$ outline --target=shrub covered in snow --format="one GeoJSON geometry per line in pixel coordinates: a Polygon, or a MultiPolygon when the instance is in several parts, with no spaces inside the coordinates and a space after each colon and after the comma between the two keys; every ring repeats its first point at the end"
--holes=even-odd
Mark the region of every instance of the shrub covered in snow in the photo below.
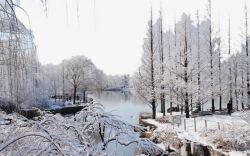
{"type": "Polygon", "coordinates": [[[218,148],[220,148],[224,150],[234,150],[238,151],[249,150],[250,148],[250,127],[248,126],[240,127],[235,124],[233,125],[227,125],[225,129],[226,130],[211,130],[213,129],[204,130],[203,136],[208,138],[208,141],[214,144],[218,148]]]}
{"type": "Polygon", "coordinates": [[[170,123],[172,120],[172,116],[168,116],[170,115],[166,116],[162,116],[158,118],[156,118],[156,122],[157,121],[160,123],[170,123]]]}
{"type": "Polygon", "coordinates": [[[134,133],[134,126],[125,123],[119,120],[113,115],[104,112],[101,105],[96,103],[90,103],[85,105],[82,111],[74,116],[68,117],[64,117],[58,114],[54,115],[45,113],[38,121],[28,120],[17,114],[12,114],[8,116],[4,113],[0,113],[0,120],[4,121],[6,118],[10,118],[11,122],[0,124],[0,155],[23,155],[27,156],[32,155],[67,155],[71,156],[82,155],[112,155],[111,151],[106,151],[109,144],[113,142],[116,142],[122,145],[127,146],[134,143],[145,153],[149,155],[162,152],[162,150],[149,140],[141,138],[134,133]]]}
{"type": "Polygon", "coordinates": [[[151,140],[152,140],[157,143],[161,143],[166,147],[170,146],[171,145],[175,148],[177,149],[181,147],[182,143],[181,144],[181,139],[178,137],[177,132],[173,129],[171,125],[167,124],[163,126],[165,127],[164,128],[160,128],[156,129],[153,133],[153,137],[152,135],[151,140]]]}

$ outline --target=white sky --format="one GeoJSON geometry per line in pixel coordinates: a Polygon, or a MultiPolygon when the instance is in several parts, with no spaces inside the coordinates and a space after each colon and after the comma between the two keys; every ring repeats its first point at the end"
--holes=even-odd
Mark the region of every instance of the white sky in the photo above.
{"type": "MultiPolygon", "coordinates": [[[[140,59],[143,51],[142,50],[143,39],[147,28],[147,22],[149,18],[151,0],[48,0],[48,17],[43,10],[40,0],[21,0],[21,5],[29,14],[31,26],[35,36],[35,41],[38,47],[38,55],[42,64],[52,63],[57,64],[63,60],[75,55],[83,55],[89,58],[95,63],[97,67],[101,69],[108,74],[123,74],[127,73],[131,74],[136,71],[140,63],[140,59]],[[79,23],[77,19],[77,2],[79,2],[79,23]],[[68,11],[68,21],[67,18],[67,9],[68,11]]],[[[232,31],[232,42],[234,47],[238,47],[241,39],[239,38],[242,29],[244,13],[244,4],[245,0],[212,0],[213,14],[213,20],[215,25],[220,21],[223,35],[227,33],[227,28],[228,16],[231,15],[232,31]]],[[[195,11],[199,8],[202,18],[205,14],[204,10],[208,0],[162,0],[164,24],[166,28],[173,25],[175,17],[179,18],[182,12],[190,13],[192,17],[195,17],[195,11]]],[[[158,15],[160,0],[152,0],[155,20],[158,15]]],[[[18,12],[21,19],[26,25],[28,20],[23,13],[18,12]]],[[[247,0],[250,9],[250,0],[247,0]]]]}

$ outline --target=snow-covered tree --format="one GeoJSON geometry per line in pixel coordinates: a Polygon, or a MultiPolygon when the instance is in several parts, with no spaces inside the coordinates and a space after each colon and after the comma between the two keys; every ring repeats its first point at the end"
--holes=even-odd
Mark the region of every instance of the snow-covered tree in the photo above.
{"type": "Polygon", "coordinates": [[[144,52],[142,58],[142,64],[139,68],[139,70],[135,75],[134,88],[138,96],[140,96],[145,102],[149,104],[149,105],[152,109],[152,118],[156,119],[157,94],[158,95],[160,87],[160,75],[159,68],[157,68],[159,65],[159,56],[157,52],[157,47],[156,43],[158,42],[156,39],[153,22],[152,7],[151,9],[151,15],[148,26],[147,37],[144,42],[143,48],[144,52]]]}
{"type": "Polygon", "coordinates": [[[36,47],[33,41],[34,37],[33,36],[32,31],[25,27],[25,26],[17,17],[15,12],[16,4],[11,0],[6,0],[4,1],[0,1],[1,6],[0,17],[1,28],[0,29],[0,45],[1,55],[0,53],[1,63],[0,67],[1,75],[0,81],[1,89],[0,96],[11,101],[15,102],[20,107],[33,105],[36,101],[36,96],[39,85],[39,77],[40,67],[37,56],[36,51],[36,47]]]}
{"type": "Polygon", "coordinates": [[[247,3],[245,3],[245,44],[246,60],[246,72],[247,78],[246,76],[247,88],[247,99],[248,107],[250,107],[250,81],[249,66],[249,46],[248,31],[248,10],[247,3]]]}

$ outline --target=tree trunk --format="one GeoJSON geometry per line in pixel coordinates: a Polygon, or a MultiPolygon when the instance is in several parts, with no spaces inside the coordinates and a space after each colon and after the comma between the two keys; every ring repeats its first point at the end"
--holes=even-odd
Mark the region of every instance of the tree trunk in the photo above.
{"type": "Polygon", "coordinates": [[[193,97],[191,93],[190,98],[190,109],[191,113],[193,110],[193,103],[192,105],[193,101],[193,97]]]}
{"type": "MultiPolygon", "coordinates": [[[[177,74],[178,69],[177,58],[177,39],[176,35],[177,37],[176,27],[176,23],[175,21],[174,32],[175,40],[174,41],[175,55],[175,71],[177,74]]],[[[177,108],[177,112],[181,111],[180,110],[179,103],[178,93],[179,89],[177,86],[176,92],[177,90],[176,102],[177,108]]],[[[176,75],[176,81],[178,81],[178,76],[176,75]]],[[[172,111],[171,109],[171,113],[172,115],[172,111]]]]}
{"type": "Polygon", "coordinates": [[[73,87],[73,104],[76,104],[76,96],[77,86],[75,84],[73,87]]]}
{"type": "Polygon", "coordinates": [[[249,72],[249,56],[248,56],[249,54],[248,47],[249,49],[248,44],[248,14],[247,7],[247,3],[245,3],[245,40],[246,44],[245,42],[246,46],[246,56],[247,72],[247,101],[249,109],[250,107],[250,87],[249,72]]]}
{"type": "Polygon", "coordinates": [[[241,73],[241,79],[242,77],[241,82],[241,99],[242,97],[241,102],[241,106],[244,111],[245,106],[244,108],[244,73],[243,75],[244,71],[243,73],[243,68],[242,66],[241,73]]]}
{"type": "MultiPolygon", "coordinates": [[[[171,54],[171,45],[170,47],[171,43],[171,36],[170,38],[171,34],[170,27],[169,29],[168,42],[169,42],[168,46],[169,60],[168,61],[170,66],[169,67],[170,82],[171,84],[172,82],[172,62],[171,59],[172,61],[171,54]]],[[[171,86],[169,91],[170,97],[170,115],[172,115],[172,109],[173,111],[172,105],[173,101],[172,92],[171,86]]]]}
{"type": "MultiPolygon", "coordinates": [[[[222,111],[222,86],[221,71],[221,41],[219,40],[218,46],[219,50],[218,48],[219,52],[219,57],[218,55],[219,59],[218,57],[219,61],[219,66],[218,64],[219,68],[219,110],[222,111]]],[[[219,27],[219,34],[220,32],[220,25],[219,27]]]]}
{"type": "Polygon", "coordinates": [[[188,92],[186,92],[185,95],[185,110],[186,118],[189,118],[189,107],[188,96],[188,92]]]}
{"type": "Polygon", "coordinates": [[[86,103],[86,92],[87,91],[83,90],[83,98],[82,96],[83,100],[83,103],[86,103]]]}
{"type": "MultiPolygon", "coordinates": [[[[237,76],[238,72],[237,68],[238,68],[237,62],[235,62],[234,75],[234,82],[235,92],[235,96],[236,110],[238,111],[239,110],[238,107],[238,99],[237,86],[237,80],[238,74],[237,76]]],[[[237,61],[236,58],[235,61],[237,61]]]]}
{"type": "Polygon", "coordinates": [[[222,97],[220,93],[219,100],[219,110],[222,111],[222,97]]]}
{"type": "Polygon", "coordinates": [[[151,73],[151,96],[152,100],[151,98],[152,112],[153,110],[152,118],[155,119],[156,115],[156,97],[155,88],[154,69],[155,71],[154,62],[154,51],[153,47],[154,48],[153,44],[154,42],[153,37],[154,39],[153,34],[153,21],[152,6],[151,7],[151,12],[150,29],[150,59],[151,71],[150,75],[151,73]]]}
{"type": "Polygon", "coordinates": [[[162,112],[164,117],[165,115],[165,94],[163,93],[161,93],[161,114],[162,112]]]}
{"type": "Polygon", "coordinates": [[[170,115],[172,115],[173,106],[172,99],[171,101],[172,97],[170,97],[170,115]]]}
{"type": "MultiPolygon", "coordinates": [[[[228,104],[229,105],[228,107],[228,111],[230,115],[231,113],[233,104],[232,89],[232,73],[231,64],[230,59],[228,63],[229,63],[229,85],[230,91],[229,89],[230,100],[228,104]]],[[[228,29],[229,27],[228,34],[228,53],[230,57],[231,51],[231,40],[230,36],[231,38],[230,29],[230,19],[229,17],[228,29]]]]}
{"type": "MultiPolygon", "coordinates": [[[[162,6],[160,9],[160,54],[161,70],[161,81],[164,82],[164,58],[163,47],[164,49],[163,42],[163,36],[162,21],[162,6]]],[[[164,117],[165,115],[165,99],[164,88],[165,90],[164,84],[161,84],[161,100],[160,98],[161,102],[161,114],[162,112],[164,117]]]]}
{"type": "Polygon", "coordinates": [[[212,113],[216,112],[215,111],[214,98],[214,90],[213,75],[213,54],[212,39],[212,25],[211,16],[212,18],[211,9],[211,0],[209,0],[209,10],[208,15],[209,13],[208,17],[209,15],[209,44],[210,60],[210,79],[211,83],[210,81],[211,91],[211,95],[212,109],[212,113]]]}
{"type": "Polygon", "coordinates": [[[155,99],[152,99],[151,106],[152,104],[152,118],[155,119],[156,119],[156,106],[155,99]]]}
{"type": "Polygon", "coordinates": [[[185,89],[184,102],[185,110],[186,118],[189,118],[189,106],[188,91],[188,87],[187,89],[188,83],[188,76],[187,72],[188,66],[188,58],[187,43],[187,37],[186,22],[185,25],[185,40],[184,55],[184,73],[185,89]]]}

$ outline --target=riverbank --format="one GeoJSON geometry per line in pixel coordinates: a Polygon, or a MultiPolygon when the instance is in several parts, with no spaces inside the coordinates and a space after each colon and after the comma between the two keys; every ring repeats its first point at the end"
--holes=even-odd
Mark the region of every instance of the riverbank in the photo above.
{"type": "Polygon", "coordinates": [[[163,118],[161,113],[157,113],[157,120],[149,119],[142,119],[142,123],[153,125],[156,127],[150,139],[161,146],[164,150],[169,151],[174,151],[177,155],[177,153],[182,156],[191,155],[189,154],[200,156],[204,155],[217,156],[224,156],[228,155],[233,156],[237,155],[248,156],[250,155],[250,127],[249,123],[250,112],[241,112],[233,113],[231,116],[227,115],[220,115],[200,116],[195,118],[191,118],[187,119],[179,114],[178,113],[171,116],[168,114],[163,118]]]}

